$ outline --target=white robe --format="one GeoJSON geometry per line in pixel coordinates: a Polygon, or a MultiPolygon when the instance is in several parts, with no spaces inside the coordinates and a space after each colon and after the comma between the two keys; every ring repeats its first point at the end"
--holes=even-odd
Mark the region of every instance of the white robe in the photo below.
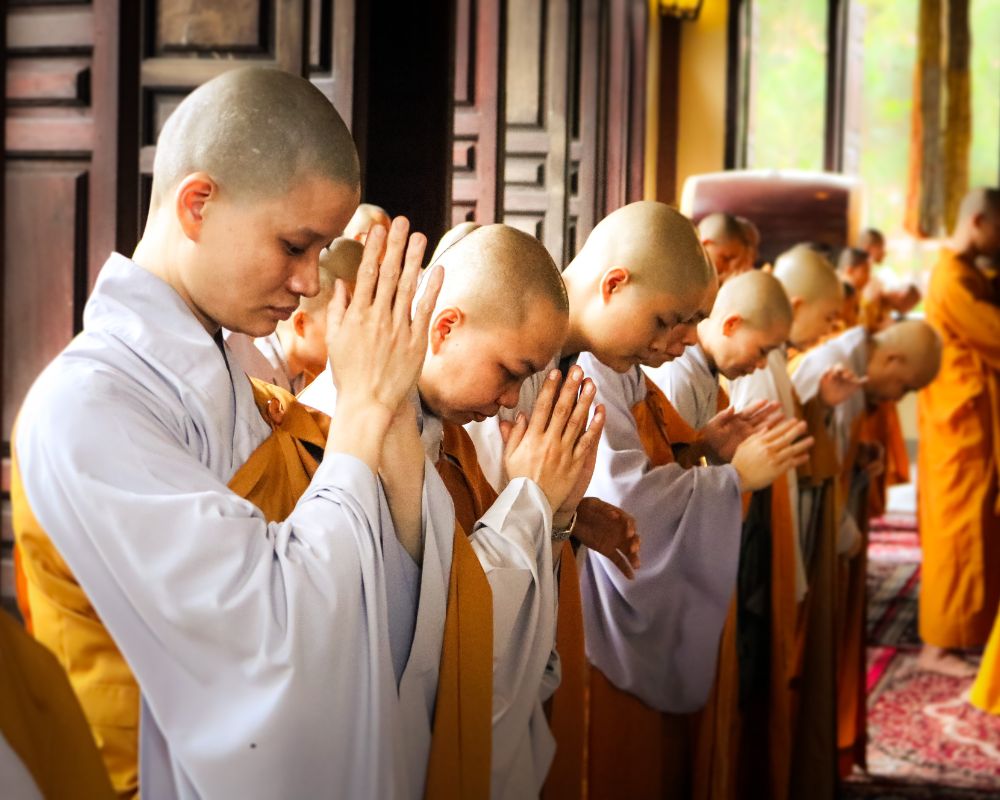
{"type": "Polygon", "coordinates": [[[719,382],[718,373],[711,370],[701,344],[695,344],[686,348],[681,356],[656,368],[643,367],[643,371],[668,398],[681,417],[695,430],[701,430],[718,412],[719,382]]]}
{"type": "MultiPolygon", "coordinates": [[[[542,680],[555,640],[555,603],[556,583],[553,572],[551,537],[552,510],[540,488],[532,481],[522,477],[510,482],[476,525],[468,539],[490,583],[493,599],[493,687],[491,797],[495,800],[516,800],[539,795],[556,748],[542,704],[553,693],[555,686],[542,680]]],[[[336,390],[328,368],[307,387],[299,399],[305,404],[330,414],[336,406],[336,390]]],[[[418,398],[414,395],[425,451],[430,461],[435,464],[441,456],[443,429],[441,421],[424,411],[418,398]]]]}
{"type": "MultiPolygon", "coordinates": [[[[781,346],[769,352],[766,367],[730,382],[729,391],[731,403],[738,412],[758,401],[765,400],[780,403],[782,411],[786,417],[793,418],[796,414],[795,391],[788,373],[787,349],[781,346]]],[[[804,561],[800,525],[800,499],[797,469],[791,469],[785,474],[791,513],[794,545],[796,599],[801,602],[807,591],[807,573],[804,561]]]]}
{"type": "MultiPolygon", "coordinates": [[[[807,402],[818,394],[821,377],[831,368],[839,364],[847,366],[860,378],[867,374],[869,349],[867,332],[863,326],[855,326],[809,351],[802,359],[792,377],[793,384],[802,402],[807,402]]],[[[853,551],[862,537],[858,518],[865,508],[868,485],[867,474],[862,471],[852,476],[849,497],[840,521],[837,546],[838,553],[843,555],[853,551]]],[[[838,458],[842,464],[850,445],[852,431],[856,422],[866,407],[865,391],[859,390],[833,409],[829,424],[834,440],[838,458]]]]}
{"type": "MultiPolygon", "coordinates": [[[[633,516],[642,542],[642,565],[631,582],[606,558],[582,547],[581,588],[588,659],[617,687],[633,694],[654,709],[671,712],[694,711],[704,705],[714,679],[720,637],[736,582],[742,522],[742,507],[738,475],[730,465],[685,470],[677,463],[652,468],[630,409],[646,396],[645,381],[638,367],[620,375],[599,362],[592,354],[582,353],[576,362],[597,386],[596,402],[606,406],[606,424],[600,443],[595,472],[587,493],[619,507],[633,516]]],[[[489,420],[474,427],[473,439],[495,476],[500,473],[497,421],[489,420]]],[[[519,410],[529,414],[549,370],[530,377],[523,386],[517,408],[504,414],[508,419],[519,410]]]]}
{"type": "MultiPolygon", "coordinates": [[[[818,394],[821,377],[826,371],[838,364],[847,365],[858,377],[865,377],[868,367],[868,335],[863,326],[855,326],[814,348],[804,355],[791,379],[802,403],[808,402],[818,394]]],[[[858,390],[845,401],[834,408],[831,419],[832,431],[836,442],[838,457],[843,459],[850,442],[852,428],[859,415],[864,412],[866,403],[864,391],[858,390]]]]}
{"type": "Polygon", "coordinates": [[[21,412],[15,443],[24,490],[36,517],[76,576],[131,668],[140,687],[140,791],[144,797],[421,797],[425,777],[453,536],[447,491],[430,468],[422,499],[425,547],[422,567],[415,565],[397,541],[380,482],[363,463],[348,455],[327,455],[288,520],[268,524],[255,506],[227,489],[227,482],[270,433],[255,404],[249,381],[225,361],[223,353],[171,287],[121,255],[114,254],[104,266],[84,313],[84,331],[45,370],[31,389],[21,412]]]}

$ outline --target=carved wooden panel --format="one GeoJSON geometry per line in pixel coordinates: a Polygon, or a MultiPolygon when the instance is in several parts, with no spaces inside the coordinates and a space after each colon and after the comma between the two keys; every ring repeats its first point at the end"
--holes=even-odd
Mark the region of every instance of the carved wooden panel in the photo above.
{"type": "Polygon", "coordinates": [[[134,193],[138,142],[121,136],[136,127],[135,104],[127,104],[136,63],[128,64],[138,47],[136,6],[114,0],[69,3],[11,3],[7,5],[4,73],[2,175],[3,215],[3,344],[0,350],[0,374],[3,386],[2,423],[4,467],[3,504],[4,540],[0,547],[0,595],[11,600],[7,461],[12,426],[24,396],[37,374],[68,342],[81,325],[83,305],[96,274],[112,249],[128,249],[136,242],[134,193]]]}
{"type": "Polygon", "coordinates": [[[479,167],[482,148],[478,136],[482,103],[472,98],[471,77],[484,58],[472,44],[484,25],[474,2],[458,2],[455,57],[455,126],[453,144],[453,221],[501,219],[540,238],[560,265],[576,255],[595,223],[613,209],[642,196],[645,112],[646,46],[648,4],[640,0],[505,0],[501,10],[505,20],[499,45],[505,88],[496,97],[496,111],[502,122],[502,151],[498,160],[502,201],[495,218],[478,212],[475,193],[494,189],[493,175],[484,175],[479,167]]]}
{"type": "Polygon", "coordinates": [[[140,140],[142,144],[140,167],[143,174],[151,174],[156,138],[170,113],[190,90],[224,72],[250,63],[277,68],[305,76],[307,54],[306,17],[310,0],[142,0],[142,23],[140,140]]]}
{"type": "Polygon", "coordinates": [[[466,220],[487,223],[497,222],[502,213],[502,199],[498,177],[502,175],[503,153],[500,145],[503,122],[502,99],[504,94],[504,50],[502,45],[506,14],[503,0],[457,0],[455,10],[454,119],[452,177],[452,225],[466,220]]]}

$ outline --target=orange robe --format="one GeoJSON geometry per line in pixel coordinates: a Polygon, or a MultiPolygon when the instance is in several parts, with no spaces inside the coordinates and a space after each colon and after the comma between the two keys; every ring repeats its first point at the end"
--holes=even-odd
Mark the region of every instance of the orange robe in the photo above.
{"type": "Polygon", "coordinates": [[[1000,496],[997,477],[1000,470],[1000,311],[996,289],[985,274],[945,248],[933,270],[926,301],[926,319],[943,337],[943,359],[939,376],[919,394],[920,453],[919,521],[923,555],[919,609],[920,636],[925,642],[944,648],[966,648],[986,644],[1000,604],[1000,496]]]}
{"type": "MultiPolygon", "coordinates": [[[[51,650],[68,673],[119,797],[136,797],[138,790],[138,736],[139,690],[129,668],[78,583],[33,516],[24,496],[15,459],[12,472],[12,494],[15,498],[15,532],[22,574],[18,582],[29,590],[18,602],[34,619],[34,636],[51,650]]],[[[432,740],[425,796],[431,800],[468,800],[488,796],[492,692],[492,627],[482,624],[483,614],[492,614],[489,586],[476,557],[464,536],[456,529],[432,740]]],[[[273,431],[232,478],[228,487],[256,505],[270,522],[289,516],[319,464],[313,454],[325,446],[330,418],[296,402],[293,396],[280,388],[251,379],[256,403],[273,431]]]]}
{"type": "MultiPolygon", "coordinates": [[[[101,800],[114,797],[110,781],[79,703],[61,666],[48,650],[36,642],[6,613],[0,612],[0,734],[28,771],[41,796],[54,800],[74,800],[78,798],[101,800]]],[[[11,791],[11,786],[1,786],[2,790],[11,791]]]]}
{"type": "MultiPolygon", "coordinates": [[[[687,797],[692,789],[696,719],[699,714],[667,714],[653,709],[631,694],[615,687],[600,670],[591,665],[589,679],[589,739],[587,755],[588,785],[589,796],[595,800],[607,797],[640,798],[687,797]]],[[[650,464],[654,467],[677,462],[676,448],[681,449],[697,440],[697,435],[676,411],[659,388],[646,378],[647,396],[631,409],[650,464]]]]}
{"type": "MultiPolygon", "coordinates": [[[[545,800],[567,800],[584,797],[584,754],[586,735],[585,703],[586,663],[584,649],[582,611],[575,556],[571,543],[565,542],[560,560],[559,599],[556,646],[560,656],[561,684],[550,702],[550,724],[558,747],[543,792],[545,800]]],[[[444,435],[437,469],[455,504],[457,525],[465,532],[473,531],[476,523],[496,501],[498,495],[482,473],[472,440],[461,426],[443,420],[444,435]]],[[[470,545],[464,540],[462,546],[475,561],[483,580],[482,590],[487,601],[491,598],[489,586],[470,545]]],[[[492,686],[492,663],[487,664],[487,685],[492,686]]],[[[492,655],[492,640],[481,650],[492,655]]],[[[480,796],[489,797],[488,783],[480,796]]],[[[479,620],[480,629],[491,630],[479,620]]],[[[489,764],[487,760],[486,771],[488,782],[489,764]]],[[[492,613],[489,607],[484,613],[492,613]]]]}

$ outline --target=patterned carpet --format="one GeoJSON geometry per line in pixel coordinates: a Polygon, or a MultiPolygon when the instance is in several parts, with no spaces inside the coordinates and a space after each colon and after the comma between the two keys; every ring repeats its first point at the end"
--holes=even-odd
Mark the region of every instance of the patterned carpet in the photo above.
{"type": "MultiPolygon", "coordinates": [[[[1000,798],[1000,718],[980,712],[962,699],[972,681],[922,673],[914,668],[920,644],[917,632],[917,597],[919,584],[920,554],[914,516],[905,514],[886,517],[873,526],[869,551],[868,673],[869,715],[868,775],[856,775],[844,786],[843,798],[1000,798]]],[[[967,656],[974,663],[974,653],[967,656]]]]}

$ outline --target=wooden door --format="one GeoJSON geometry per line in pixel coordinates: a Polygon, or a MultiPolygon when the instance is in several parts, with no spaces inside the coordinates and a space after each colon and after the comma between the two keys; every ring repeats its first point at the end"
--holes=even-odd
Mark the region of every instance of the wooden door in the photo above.
{"type": "Polygon", "coordinates": [[[573,258],[596,222],[610,211],[642,197],[646,75],[647,4],[641,0],[460,0],[456,27],[455,116],[452,223],[470,219],[483,223],[502,220],[539,238],[561,266],[573,258]],[[482,77],[496,75],[497,92],[479,90],[482,77]],[[491,149],[494,132],[499,143],[496,154],[491,149]]]}
{"type": "Polygon", "coordinates": [[[10,0],[6,9],[5,87],[3,112],[5,141],[0,162],[3,180],[3,340],[0,373],[3,379],[2,431],[3,465],[2,542],[0,549],[0,591],[9,607],[12,593],[12,537],[9,492],[10,433],[21,401],[40,369],[68,343],[81,324],[83,305],[101,264],[112,250],[133,247],[136,237],[137,143],[126,134],[136,123],[134,70],[126,66],[138,48],[137,6],[115,0],[54,4],[10,0]]]}

